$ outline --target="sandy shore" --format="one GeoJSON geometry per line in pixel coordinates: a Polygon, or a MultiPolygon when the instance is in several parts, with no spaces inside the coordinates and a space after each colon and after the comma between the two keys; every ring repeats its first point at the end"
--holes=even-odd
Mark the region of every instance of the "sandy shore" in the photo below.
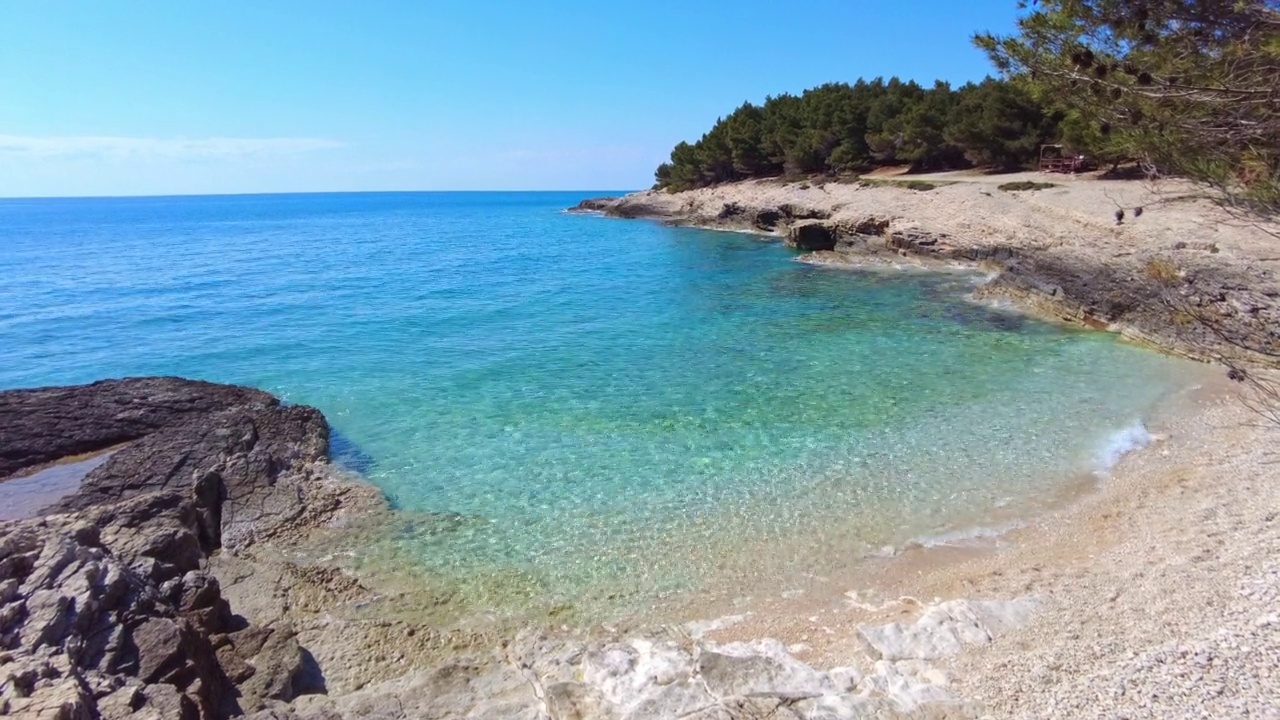
{"type": "MultiPolygon", "coordinates": [[[[868,667],[893,677],[895,671],[945,690],[950,699],[899,710],[931,717],[1280,717],[1280,458],[1277,429],[1247,407],[1248,388],[1219,376],[1169,402],[1149,424],[1157,442],[1135,453],[1056,511],[992,538],[914,549],[794,588],[762,588],[746,613],[730,605],[706,610],[721,617],[703,637],[713,643],[740,643],[763,637],[779,638],[793,655],[817,668],[868,667]],[[959,599],[1031,603],[1035,610],[1008,623],[971,622],[979,637],[960,652],[926,650],[896,657],[879,643],[885,626],[898,641],[963,635],[938,610],[959,599]]],[[[745,183],[678,194],[642,193],[591,208],[626,217],[648,217],[679,224],[786,234],[788,219],[773,228],[760,228],[759,214],[783,208],[791,224],[822,222],[841,230],[877,219],[888,243],[849,242],[802,259],[830,264],[979,264],[996,279],[979,296],[1008,300],[1036,314],[1114,331],[1173,352],[1202,357],[1217,352],[1211,342],[1168,327],[1170,319],[1153,291],[1120,311],[1107,307],[1107,285],[1080,281],[1090,274],[1137,282],[1152,259],[1168,259],[1234,323],[1256,348],[1275,348],[1276,288],[1273,271],[1280,259],[1276,229],[1243,222],[1204,200],[1190,186],[1041,176],[1009,177],[951,174],[913,179],[944,183],[927,192],[886,185],[745,183]],[[1001,192],[996,185],[1017,180],[1053,181],[1058,187],[1031,192],[1001,192]],[[1115,223],[1116,207],[1126,208],[1126,223],[1115,223]],[[892,239],[930,238],[923,246],[892,239]]]]}
{"type": "Polygon", "coordinates": [[[945,688],[977,708],[963,713],[1001,717],[1280,717],[1280,483],[1280,456],[1273,450],[1277,429],[1265,425],[1239,401],[1239,387],[1220,380],[1191,391],[1150,423],[1158,441],[1146,449],[1129,455],[1091,490],[1063,508],[991,540],[907,551],[891,559],[866,563],[861,576],[819,578],[804,589],[775,593],[746,617],[707,635],[720,643],[764,636],[780,638],[798,657],[820,668],[874,662],[877,656],[859,630],[884,623],[913,624],[934,605],[958,598],[989,600],[1035,599],[1037,609],[1024,624],[956,656],[931,659],[945,688]]]}

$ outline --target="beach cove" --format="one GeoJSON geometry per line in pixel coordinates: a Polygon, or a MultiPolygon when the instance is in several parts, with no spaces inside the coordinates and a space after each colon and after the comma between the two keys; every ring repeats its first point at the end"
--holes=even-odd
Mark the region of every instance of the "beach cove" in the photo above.
{"type": "MultiPolygon", "coordinates": [[[[992,680],[978,658],[997,655],[1004,646],[998,636],[1046,632],[1055,625],[1037,624],[1073,617],[1069,613],[1083,599],[1061,591],[1065,585],[1080,593],[1097,591],[1096,583],[1068,583],[1071,573],[1080,570],[1081,554],[1068,549],[1065,528],[1078,527],[1082,517],[1097,523],[1098,532],[1091,534],[1091,555],[1104,558],[1135,541],[1114,520],[1126,503],[1160,513],[1141,525],[1154,538],[1165,532],[1174,517],[1185,517],[1177,502],[1221,502],[1222,494],[1241,484],[1251,488],[1265,508],[1267,496],[1256,485],[1267,470],[1265,459],[1250,454],[1261,452],[1256,437],[1242,429],[1247,416],[1231,395],[1237,388],[1217,380],[1205,367],[1173,360],[1116,342],[1113,337],[1072,331],[1025,319],[1009,310],[974,304],[968,299],[972,294],[1019,302],[1014,292],[999,295],[990,290],[1001,286],[997,281],[983,285],[974,275],[951,273],[862,272],[851,276],[847,270],[798,265],[779,247],[750,237],[719,236],[705,239],[694,230],[668,231],[653,225],[655,231],[690,233],[666,250],[702,271],[709,270],[696,254],[711,249],[718,253],[719,268],[749,273],[748,266],[775,262],[778,269],[764,292],[719,296],[715,287],[694,285],[695,297],[713,298],[718,304],[707,317],[731,315],[736,310],[776,307],[778,327],[793,330],[798,325],[807,332],[837,334],[852,322],[876,323],[876,315],[846,315],[832,299],[847,295],[856,287],[866,294],[852,304],[878,307],[885,317],[901,322],[913,312],[924,328],[962,328],[960,339],[972,345],[938,345],[944,355],[969,346],[976,363],[995,361],[993,374],[939,385],[922,393],[932,405],[946,407],[946,393],[959,385],[978,397],[961,398],[959,406],[971,412],[949,417],[946,412],[930,412],[928,433],[913,441],[907,424],[896,426],[892,437],[905,454],[898,454],[896,464],[877,466],[865,461],[866,452],[858,447],[886,447],[886,436],[847,434],[844,441],[834,445],[859,450],[841,463],[841,456],[807,442],[798,448],[809,454],[788,455],[788,435],[764,435],[761,458],[783,458],[795,465],[790,471],[785,466],[763,465],[757,470],[775,480],[781,475],[792,479],[780,484],[794,488],[800,478],[816,482],[816,502],[792,495],[766,495],[756,499],[771,512],[753,511],[751,505],[743,503],[730,526],[746,534],[727,537],[740,553],[742,537],[757,539],[742,555],[747,561],[735,566],[732,553],[718,552],[705,559],[705,565],[689,562],[688,551],[674,552],[674,565],[660,554],[641,555],[653,578],[678,579],[682,574],[706,580],[706,568],[720,568],[732,580],[705,587],[685,581],[662,587],[650,582],[648,591],[640,592],[641,611],[635,605],[603,604],[612,609],[613,619],[600,625],[601,615],[578,615],[550,592],[543,603],[542,613],[550,603],[549,617],[521,622],[552,632],[531,645],[526,632],[515,645],[503,642],[500,621],[514,617],[498,602],[508,599],[494,594],[517,588],[516,596],[529,598],[529,588],[598,579],[601,565],[565,561],[572,553],[551,557],[551,565],[583,570],[539,579],[530,584],[525,573],[501,585],[439,585],[439,566],[433,582],[429,564],[423,570],[431,591],[396,585],[384,569],[349,555],[331,555],[335,547],[342,548],[342,532],[323,531],[324,539],[295,545],[282,554],[280,562],[337,569],[368,584],[360,587],[371,596],[358,601],[360,591],[349,587],[335,596],[333,581],[318,584],[315,597],[307,603],[299,603],[284,613],[299,628],[298,641],[326,668],[329,696],[306,694],[294,704],[303,717],[309,712],[354,712],[375,697],[421,694],[414,684],[436,682],[413,670],[446,660],[459,651],[482,656],[487,645],[507,647],[499,653],[505,660],[484,660],[473,666],[477,677],[501,676],[503,661],[531,671],[537,678],[529,712],[550,712],[554,717],[558,711],[545,690],[560,676],[566,682],[584,682],[583,689],[572,691],[578,699],[563,699],[559,703],[600,703],[601,713],[611,704],[632,710],[671,683],[635,682],[628,692],[589,679],[603,677],[582,668],[612,667],[597,654],[610,643],[625,643],[632,637],[662,638],[672,622],[701,619],[713,622],[688,626],[676,642],[666,665],[676,683],[682,671],[691,677],[715,675],[699,658],[711,658],[716,647],[727,658],[748,658],[749,663],[767,662],[794,670],[798,681],[790,690],[774,688],[779,699],[798,694],[814,705],[832,705],[861,697],[868,710],[905,713],[981,713],[981,703],[997,708],[1009,690],[992,680]],[[933,474],[917,469],[922,477],[945,483],[933,491],[926,481],[922,497],[943,505],[941,516],[906,528],[899,519],[912,516],[909,504],[885,505],[874,513],[887,521],[887,529],[867,533],[867,522],[844,525],[827,520],[815,524],[824,508],[843,514],[841,508],[857,507],[859,503],[831,491],[852,473],[848,466],[849,458],[863,463],[856,467],[870,478],[891,468],[901,468],[902,457],[925,461],[918,468],[929,468],[930,449],[955,462],[960,470],[933,474]],[[962,655],[952,661],[948,653],[927,652],[920,658],[919,647],[900,656],[876,650],[860,627],[899,621],[908,624],[942,606],[943,626],[977,616],[988,641],[963,645],[986,644],[996,638],[988,652],[962,655]],[[1078,385],[1036,385],[1033,375],[1018,376],[1028,358],[1057,358],[1058,365],[1042,368],[1056,379],[1072,378],[1072,368],[1079,368],[1078,385]],[[1025,414],[1043,410],[1045,414],[1017,416],[985,428],[979,419],[992,417],[994,408],[1016,404],[1017,388],[1036,388],[1038,401],[1020,407],[1025,414]],[[466,638],[439,620],[451,617],[458,627],[482,627],[475,615],[457,614],[450,608],[461,599],[462,605],[490,609],[493,629],[466,638]],[[957,477],[976,477],[1015,485],[973,485],[965,493],[938,493],[957,477]],[[1061,425],[1063,434],[1054,435],[1053,424],[1071,416],[1057,409],[1062,398],[1073,397],[1079,401],[1076,412],[1081,426],[1061,425]],[[982,613],[945,605],[948,601],[985,601],[1014,604],[992,606],[988,619],[982,613]],[[1233,453],[1241,458],[1236,464],[1203,463],[1210,447],[1223,448],[1214,452],[1233,453]],[[1173,497],[1159,478],[1173,472],[1187,479],[1175,485],[1188,498],[1173,497]],[[857,668],[858,678],[848,671],[804,675],[797,662],[812,663],[815,668],[857,668]],[[967,432],[982,443],[973,449],[946,444],[947,439],[967,432]],[[1128,368],[1115,374],[1090,373],[1100,356],[1113,357],[1108,367],[1128,368]],[[1028,426],[1043,428],[1042,444],[1019,444],[1028,426]],[[433,597],[435,606],[444,612],[425,616],[433,621],[430,625],[420,613],[425,596],[433,597]],[[1234,467],[1236,474],[1216,473],[1216,480],[1195,484],[1215,467],[1234,467]],[[1117,401],[1137,401],[1134,405],[1113,406],[1103,417],[1086,413],[1117,401]],[[1123,460],[1121,451],[1154,441],[1152,448],[1123,460]],[[1152,395],[1137,397],[1127,394],[1136,387],[1152,387],[1152,395]],[[759,645],[758,638],[772,636],[783,640],[783,645],[759,645]],[[743,591],[753,585],[778,591],[747,594],[743,591]],[[363,657],[351,647],[380,648],[363,657]],[[832,548],[839,548],[847,554],[832,563],[832,548]],[[1004,355],[994,353],[992,340],[1003,343],[1004,355]],[[999,452],[1003,440],[1009,453],[1004,465],[999,452]],[[1010,499],[1010,487],[1020,487],[1023,496],[1010,499]],[[1037,572],[1040,583],[1027,581],[1026,572],[1037,572]],[[843,612],[839,620],[827,621],[824,614],[843,612]],[[825,318],[829,325],[812,327],[805,324],[825,318]],[[387,687],[378,686],[379,682],[404,675],[387,687]],[[1059,588],[1049,593],[1053,602],[1045,602],[1045,587],[1059,588]],[[807,536],[801,529],[830,528],[807,536]],[[774,527],[757,523],[785,518],[774,527]],[[322,623],[312,615],[321,612],[330,618],[322,623]],[[1111,521],[1100,506],[1114,508],[1111,521]],[[1169,372],[1167,385],[1160,385],[1161,373],[1169,372]],[[954,676],[944,666],[957,662],[954,676]],[[1018,345],[1009,347],[1007,339],[1020,338],[1018,345]],[[846,698],[846,700],[815,701],[814,698],[846,698]],[[345,607],[333,621],[335,607],[345,607]],[[697,590],[720,589],[721,595],[697,590]],[[1208,430],[1196,430],[1212,419],[1208,430]],[[818,542],[788,542],[817,538],[818,542]],[[914,600],[900,602],[899,597],[911,597],[914,600]],[[1019,483],[1043,482],[1029,487],[1019,483]],[[1039,566],[1039,570],[1029,571],[1026,567],[1039,566]],[[1027,464],[1036,472],[1025,472],[1027,464]]],[[[378,477],[377,461],[383,455],[377,444],[360,437],[359,425],[344,427],[341,403],[282,392],[278,385],[258,380],[251,383],[298,401],[320,405],[341,435],[341,442],[333,447],[338,460],[362,471],[392,497],[395,532],[390,537],[399,553],[394,564],[408,567],[407,558],[445,559],[463,576],[476,568],[448,555],[449,547],[440,544],[450,535],[472,538],[452,550],[473,561],[482,547],[504,546],[501,537],[474,521],[485,513],[457,509],[464,504],[412,507],[413,497],[393,476],[378,477]]],[[[867,405],[876,396],[855,394],[859,384],[843,385],[851,395],[840,396],[840,385],[822,381],[842,359],[854,368],[880,359],[872,356],[859,360],[851,345],[802,348],[796,354],[819,353],[808,358],[816,369],[812,377],[806,376],[805,365],[766,362],[762,369],[775,373],[761,388],[777,385],[778,378],[795,377],[798,387],[835,395],[818,405],[790,407],[785,402],[755,410],[765,417],[779,412],[802,431],[796,437],[812,435],[814,427],[829,428],[849,421],[829,414],[841,406],[867,405]]],[[[913,356],[903,356],[891,343],[875,349],[894,361],[919,391],[938,361],[916,335],[901,346],[915,351],[913,356]]],[[[1019,247],[1019,237],[1041,238],[1030,249],[1068,245],[1065,239],[1045,243],[1043,229],[1028,221],[1023,237],[1012,230],[1003,236],[980,229],[974,236],[954,227],[924,227],[917,239],[929,240],[928,232],[961,239],[956,244],[963,245],[969,238],[995,237],[1005,247],[1019,247]]],[[[1248,233],[1217,239],[1215,252],[1198,251],[1248,272],[1267,272],[1264,259],[1249,255],[1248,233]]],[[[666,432],[693,431],[691,438],[708,428],[732,424],[753,406],[725,405],[721,416],[710,415],[705,426],[693,415],[656,420],[666,423],[666,432]]],[[[872,199],[883,215],[901,206],[903,217],[919,209],[917,197],[924,194],[909,189],[878,188],[865,191],[877,195],[872,199]]],[[[654,536],[659,542],[669,543],[683,532],[695,533],[684,546],[693,548],[700,532],[703,538],[715,538],[717,518],[697,513],[696,522],[668,527],[654,536]]],[[[1254,539],[1242,540],[1241,548],[1232,551],[1249,557],[1265,557],[1266,512],[1231,518],[1235,525],[1255,527],[1254,539]]],[[[229,582],[235,573],[224,574],[224,590],[233,607],[254,608],[258,613],[269,614],[268,607],[255,607],[257,581],[229,582]]],[[[713,336],[748,351],[767,347],[758,335],[735,335],[713,325],[701,328],[694,335],[713,336]]],[[[1156,580],[1129,579],[1128,583],[1145,589],[1129,596],[1143,597],[1143,593],[1181,583],[1194,590],[1197,586],[1171,571],[1156,580]]],[[[1084,231],[1075,237],[1101,247],[1104,242],[1123,243],[1133,241],[1127,236],[1116,237],[1099,222],[1096,230],[1089,229],[1089,219],[1081,220],[1084,231]]],[[[693,705],[710,702],[708,708],[729,707],[732,698],[747,694],[722,688],[709,692],[714,702],[694,692],[686,700],[693,705]]],[[[1177,234],[1168,227],[1135,226],[1141,242],[1163,242],[1177,234]]],[[[715,380],[731,372],[712,364],[705,377],[697,377],[697,391],[715,396],[715,380]]],[[[869,412],[875,418],[893,417],[899,412],[904,421],[918,418],[909,403],[905,408],[881,404],[869,412]]],[[[610,418],[596,413],[597,422],[607,421],[602,433],[616,436],[631,418],[610,418]]],[[[583,517],[609,517],[610,504],[583,505],[583,517]]],[[[1159,345],[1159,336],[1140,324],[1130,333],[1134,338],[1159,345]]],[[[1237,584],[1256,580],[1256,572],[1262,570],[1242,561],[1237,584]]],[[[836,253],[808,258],[831,264],[858,264],[836,253]]],[[[567,222],[592,223],[589,228],[614,224],[615,221],[600,218],[561,218],[567,222]]],[[[733,506],[734,495],[709,494],[711,507],[733,506]]],[[[590,364],[560,368],[576,377],[593,377],[590,364]]],[[[619,548],[637,551],[635,536],[628,536],[624,524],[619,548]]],[[[1020,307],[1043,311],[1045,303],[1026,302],[1040,297],[1025,292],[1020,307]]],[[[501,349],[465,348],[490,360],[501,357],[501,349]]],[[[888,253],[896,263],[918,264],[913,254],[896,252],[888,253]]],[[[943,200],[933,217],[958,217],[943,200]]],[[[483,448],[484,436],[469,432],[472,451],[483,448]]],[[[741,466],[717,466],[713,460],[711,468],[728,474],[741,473],[741,466]]],[[[783,334],[778,341],[794,351],[796,336],[783,334]]],[[[665,397],[661,404],[680,408],[680,394],[665,397]]],[[[1058,313],[1058,319],[1084,318],[1077,309],[1058,313]]],[[[517,523],[523,537],[536,538],[525,520],[517,523]]],[[[507,541],[506,548],[517,548],[516,556],[529,557],[530,550],[507,541]]],[[[465,692],[451,700],[450,713],[465,703],[465,692]]],[[[741,439],[717,438],[732,448],[742,450],[741,439]]],[[[646,650],[632,642],[633,652],[652,657],[655,645],[646,650]]],[[[256,553],[258,563],[271,554],[265,542],[256,553]]],[[[720,202],[712,216],[720,217],[727,202],[737,202],[737,197],[720,202]]],[[[134,371],[187,373],[182,367],[134,371]]],[[[442,708],[437,716],[423,708],[415,717],[449,716],[442,708]]],[[[566,484],[580,489],[586,479],[565,478],[566,484]]],[[[685,195],[699,202],[715,189],[685,195]]],[[[717,225],[692,214],[683,221],[717,225]]],[[[1170,252],[1196,252],[1194,248],[1172,248],[1176,241],[1168,242],[1170,252]]],[[[1205,610],[1205,603],[1188,604],[1186,612],[1205,610]]],[[[602,322],[600,317],[581,318],[586,327],[602,322]]],[[[641,565],[613,569],[623,577],[641,565]]],[[[256,343],[270,343],[266,334],[249,336],[256,343]]],[[[745,669],[727,671],[730,677],[750,676],[745,669]]],[[[672,457],[673,467],[687,467],[688,460],[672,457]]],[[[752,492],[776,491],[776,485],[757,486],[752,492]]],[[[1115,572],[1136,572],[1130,565],[1117,564],[1115,572]]],[[[710,457],[705,448],[692,448],[695,457],[710,457]]],[[[544,306],[555,299],[554,293],[537,299],[544,306]]],[[[699,363],[685,364],[691,374],[699,373],[699,363]]],[[[901,475],[885,487],[903,487],[901,475]]],[[[599,585],[607,601],[614,589],[599,585]]],[[[955,256],[930,261],[955,264],[955,256]]],[[[589,585],[569,584],[571,594],[589,585]]],[[[749,432],[760,432],[756,423],[743,426],[749,432]]],[[[631,670],[619,669],[611,677],[624,677],[631,670]]],[[[792,403],[804,395],[791,393],[785,397],[792,403]]],[[[638,465],[652,472],[653,459],[638,465]]],[[[521,440],[525,446],[538,439],[527,435],[521,440]]],[[[600,386],[588,387],[589,394],[600,395],[600,386]]],[[[971,192],[970,188],[960,185],[952,193],[971,192]]],[[[546,503],[562,509],[565,499],[546,503]]],[[[609,452],[629,452],[623,447],[606,448],[609,452]]],[[[811,189],[787,189],[785,192],[809,193],[811,189]]],[[[762,390],[748,390],[748,395],[759,398],[762,390]]],[[[641,389],[651,393],[665,382],[641,389]]],[[[458,448],[468,448],[468,442],[449,443],[458,448]]],[[[997,217],[977,211],[970,217],[997,217]]],[[[857,255],[857,263],[877,253],[857,255]]],[[[216,555],[210,564],[215,568],[222,562],[216,555]]],[[[410,246],[399,245],[402,259],[410,246]]],[[[771,697],[763,687],[755,695],[771,697]]],[[[919,243],[920,247],[933,248],[937,243],[919,243]]],[[[1168,223],[1164,218],[1153,218],[1152,223],[1168,223]]],[[[356,412],[354,405],[347,405],[346,413],[356,412]]],[[[1206,516],[1204,523],[1222,522],[1206,516]]],[[[909,400],[909,392],[894,403],[909,400]]],[[[474,397],[467,412],[475,412],[474,397]]],[[[312,362],[296,355],[295,362],[312,362]]],[[[252,382],[235,376],[227,380],[252,382]]],[[[1221,588],[1203,588],[1205,594],[1221,588]]],[[[313,228],[312,233],[323,233],[323,228],[313,228]]],[[[403,227],[414,227],[414,218],[403,227]]],[[[163,329],[163,318],[154,319],[163,329]]],[[[619,341],[607,334],[610,344],[619,341]]],[[[495,467],[495,473],[511,471],[495,467]]],[[[990,267],[975,267],[990,273],[990,267]]],[[[1168,349],[1180,350],[1173,342],[1168,349]]],[[[1093,623],[1105,622],[1101,615],[1093,623]]]]}

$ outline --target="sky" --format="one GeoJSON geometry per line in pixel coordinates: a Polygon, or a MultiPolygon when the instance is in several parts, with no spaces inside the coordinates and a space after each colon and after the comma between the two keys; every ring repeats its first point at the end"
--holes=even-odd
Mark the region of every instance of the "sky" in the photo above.
{"type": "Polygon", "coordinates": [[[979,80],[992,71],[985,56],[969,42],[973,31],[1011,31],[1017,0],[732,0],[622,2],[443,0],[145,2],[141,0],[11,1],[0,3],[0,197],[400,190],[632,189],[650,186],[654,169],[680,140],[694,140],[739,104],[828,82],[893,75],[922,82],[979,80]]]}

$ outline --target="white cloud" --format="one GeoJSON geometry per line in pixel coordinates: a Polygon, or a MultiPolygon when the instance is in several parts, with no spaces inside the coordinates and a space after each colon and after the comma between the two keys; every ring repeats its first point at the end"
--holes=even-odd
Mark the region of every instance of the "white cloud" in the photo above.
{"type": "Polygon", "coordinates": [[[122,159],[160,159],[175,160],[198,159],[226,159],[297,154],[342,147],[344,143],[320,138],[228,138],[176,139],[96,136],[77,136],[43,137],[0,135],[0,154],[42,157],[92,157],[122,159]]]}

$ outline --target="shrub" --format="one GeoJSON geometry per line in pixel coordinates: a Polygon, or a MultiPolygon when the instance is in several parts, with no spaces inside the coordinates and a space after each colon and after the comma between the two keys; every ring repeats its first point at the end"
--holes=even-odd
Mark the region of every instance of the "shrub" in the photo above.
{"type": "Polygon", "coordinates": [[[936,189],[938,186],[930,182],[913,180],[897,183],[900,185],[908,189],[919,191],[930,191],[936,189]]]}
{"type": "Polygon", "coordinates": [[[924,192],[934,190],[941,184],[924,181],[916,180],[892,180],[870,179],[862,179],[858,182],[866,187],[899,187],[924,192]]]}
{"type": "Polygon", "coordinates": [[[1030,181],[1013,182],[1005,183],[998,186],[999,190],[1007,192],[1024,191],[1034,191],[1056,187],[1058,186],[1053,183],[1038,182],[1030,181]]]}
{"type": "Polygon", "coordinates": [[[1178,284],[1181,279],[1181,273],[1173,262],[1165,258],[1154,258],[1149,260],[1144,269],[1146,276],[1161,285],[1168,287],[1178,284]]]}

